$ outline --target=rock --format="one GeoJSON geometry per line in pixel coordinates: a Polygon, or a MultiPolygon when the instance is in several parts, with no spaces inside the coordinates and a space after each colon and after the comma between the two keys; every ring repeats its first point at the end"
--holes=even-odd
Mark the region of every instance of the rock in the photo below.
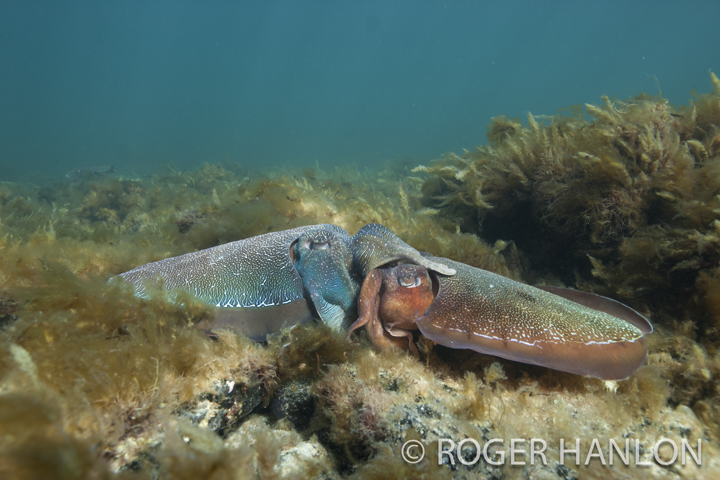
{"type": "Polygon", "coordinates": [[[292,423],[298,430],[302,430],[308,427],[315,411],[315,399],[312,394],[310,382],[304,379],[300,379],[286,384],[280,387],[275,394],[271,406],[273,412],[278,419],[286,419],[292,423]]]}
{"type": "Polygon", "coordinates": [[[265,393],[265,389],[263,384],[252,386],[237,384],[231,380],[225,380],[215,385],[216,393],[206,393],[199,396],[198,401],[193,404],[183,406],[178,414],[182,418],[186,418],[194,425],[216,431],[220,436],[224,437],[237,428],[241,420],[248,415],[261,403],[265,393]]]}

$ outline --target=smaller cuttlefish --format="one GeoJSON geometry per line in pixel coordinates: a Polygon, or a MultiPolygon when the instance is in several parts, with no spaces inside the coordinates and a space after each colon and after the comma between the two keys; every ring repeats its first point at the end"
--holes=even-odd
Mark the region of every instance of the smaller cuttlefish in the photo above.
{"type": "Polygon", "coordinates": [[[417,265],[402,265],[386,268],[377,268],[368,274],[362,286],[358,301],[359,318],[349,329],[348,337],[357,329],[364,326],[372,344],[381,349],[393,347],[408,349],[417,355],[412,332],[417,330],[436,343],[455,349],[468,349],[512,360],[606,380],[617,380],[627,378],[644,363],[648,346],[645,336],[653,331],[653,327],[643,316],[619,302],[593,294],[556,287],[532,287],[492,273],[443,258],[431,257],[435,261],[457,270],[456,276],[444,276],[417,265]]]}

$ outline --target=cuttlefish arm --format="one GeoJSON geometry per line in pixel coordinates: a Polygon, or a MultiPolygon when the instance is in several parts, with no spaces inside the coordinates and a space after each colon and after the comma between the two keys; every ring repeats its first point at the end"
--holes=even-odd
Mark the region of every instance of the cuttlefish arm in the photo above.
{"type": "MultiPolygon", "coordinates": [[[[362,280],[379,266],[390,265],[401,263],[412,263],[445,275],[452,275],[456,272],[446,265],[436,262],[411,247],[383,225],[373,223],[364,226],[351,238],[346,235],[340,235],[324,227],[305,231],[294,245],[295,266],[302,279],[307,295],[312,301],[323,322],[337,329],[346,329],[352,320],[356,318],[358,294],[362,280]]],[[[395,329],[392,334],[399,335],[401,330],[395,329]]],[[[426,273],[428,285],[430,280],[426,273]]]]}
{"type": "Polygon", "coordinates": [[[358,320],[348,329],[348,339],[356,329],[364,327],[372,343],[380,349],[395,347],[411,350],[418,357],[418,352],[413,340],[412,331],[418,329],[415,320],[423,316],[434,300],[432,282],[427,270],[422,266],[404,264],[399,266],[372,270],[363,283],[358,300],[358,320]]]}
{"type": "MultiPolygon", "coordinates": [[[[627,378],[644,363],[647,351],[646,334],[652,331],[651,325],[642,316],[632,311],[644,320],[626,320],[543,290],[529,286],[489,272],[446,259],[433,257],[433,260],[456,270],[457,274],[451,277],[431,273],[436,291],[435,297],[428,309],[414,321],[416,328],[432,341],[451,348],[468,349],[512,360],[606,380],[615,380],[627,378]]],[[[382,341],[368,328],[371,341],[382,348],[382,341]]],[[[376,320],[383,324],[394,320],[379,313],[376,320]]],[[[585,302],[594,297],[593,301],[601,303],[603,298],[584,293],[585,302]]],[[[359,306],[366,302],[364,285],[360,295],[359,306]]],[[[379,294],[391,292],[380,288],[379,294]]]]}
{"type": "Polygon", "coordinates": [[[353,256],[350,237],[324,228],[306,230],[293,246],[293,255],[296,269],[302,280],[307,297],[310,298],[321,320],[335,330],[345,330],[356,316],[356,301],[360,287],[360,281],[353,273],[353,256]]]}
{"type": "Polygon", "coordinates": [[[217,308],[217,318],[206,328],[213,329],[226,327],[237,329],[254,340],[263,341],[269,333],[279,330],[282,326],[307,322],[313,318],[313,306],[308,302],[302,277],[295,268],[295,244],[304,233],[311,231],[326,230],[350,245],[350,236],[342,229],[334,225],[313,225],[260,235],[196,252],[143,265],[122,274],[123,278],[132,283],[138,296],[147,297],[151,288],[178,289],[187,291],[217,308]]]}

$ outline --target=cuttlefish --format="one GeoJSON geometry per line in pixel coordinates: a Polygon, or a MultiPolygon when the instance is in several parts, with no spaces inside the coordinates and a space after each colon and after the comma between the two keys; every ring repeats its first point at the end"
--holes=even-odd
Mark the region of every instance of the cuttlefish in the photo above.
{"type": "Polygon", "coordinates": [[[614,300],[583,292],[556,287],[532,287],[496,274],[443,258],[432,259],[456,270],[455,276],[442,276],[417,265],[403,265],[372,270],[365,279],[358,300],[359,319],[349,328],[348,337],[358,328],[365,327],[372,344],[381,349],[396,347],[417,353],[412,332],[417,330],[434,342],[451,348],[467,349],[516,361],[606,380],[625,379],[644,363],[647,350],[646,335],[653,331],[652,325],[639,313],[614,300]]]}
{"type": "Polygon", "coordinates": [[[337,330],[348,330],[348,336],[364,326],[372,344],[378,348],[403,348],[417,354],[413,332],[418,331],[434,342],[453,348],[464,348],[517,361],[608,380],[627,378],[644,362],[647,350],[646,335],[652,332],[652,325],[637,312],[613,300],[588,293],[554,287],[532,287],[489,272],[447,259],[420,253],[380,224],[367,224],[352,237],[339,226],[325,224],[297,228],[258,236],[140,266],[120,275],[135,286],[137,296],[148,296],[154,287],[185,290],[217,307],[217,317],[212,325],[200,325],[205,329],[233,328],[258,341],[285,326],[306,322],[316,318],[337,330]]]}

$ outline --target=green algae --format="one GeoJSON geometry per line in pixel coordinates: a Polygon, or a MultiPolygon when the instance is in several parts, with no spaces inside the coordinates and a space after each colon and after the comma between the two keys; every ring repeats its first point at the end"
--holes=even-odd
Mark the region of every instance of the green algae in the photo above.
{"type": "MultiPolygon", "coordinates": [[[[194,172],[179,172],[171,166],[151,178],[89,177],[44,188],[2,182],[0,191],[0,418],[0,476],[19,478],[299,478],[475,477],[520,478],[538,473],[524,467],[482,465],[453,470],[424,461],[415,466],[403,462],[398,451],[405,440],[418,437],[432,449],[438,438],[546,438],[552,466],[541,470],[545,478],[556,478],[558,438],[674,438],[703,439],[703,459],[717,459],[720,434],[718,329],[720,325],[720,204],[720,84],[714,90],[685,107],[674,107],[661,98],[645,96],[584,107],[591,121],[574,109],[571,116],[529,117],[528,124],[497,116],[488,128],[488,145],[459,156],[450,154],[413,174],[407,161],[391,162],[378,172],[360,172],[354,168],[254,171],[238,164],[204,165],[194,172]],[[567,284],[618,298],[651,315],[659,331],[651,337],[648,363],[628,380],[608,388],[603,382],[419,341],[420,362],[400,352],[375,353],[362,336],[352,343],[320,324],[278,332],[262,345],[226,331],[211,340],[192,327],[215,311],[187,294],[155,295],[151,300],[134,297],[128,286],[110,278],[137,265],[268,232],[317,223],[334,223],[353,233],[371,221],[382,223],[415,248],[533,283],[567,284]],[[316,405],[301,432],[287,420],[275,419],[269,406],[278,388],[299,381],[307,385],[316,405]]],[[[563,474],[596,478],[608,470],[595,463],[563,474]]],[[[624,469],[627,478],[645,478],[663,473],[654,469],[624,469]]],[[[706,473],[711,476],[720,466],[708,460],[706,473]]],[[[678,476],[697,475],[698,469],[689,468],[678,476]]]]}

